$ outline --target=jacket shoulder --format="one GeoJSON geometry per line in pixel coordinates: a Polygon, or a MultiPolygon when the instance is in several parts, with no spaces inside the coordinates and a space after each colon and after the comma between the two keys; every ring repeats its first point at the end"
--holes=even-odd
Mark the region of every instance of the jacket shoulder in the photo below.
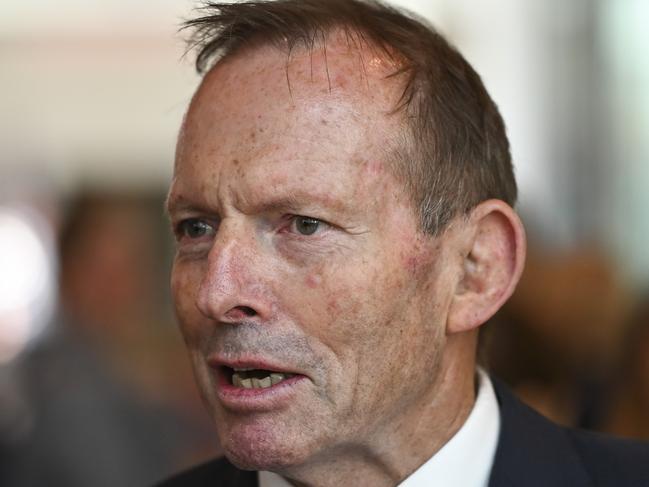
{"type": "Polygon", "coordinates": [[[578,430],[567,430],[567,434],[571,439],[575,449],[581,458],[595,485],[649,486],[649,443],[613,437],[597,433],[578,430]]]}
{"type": "Polygon", "coordinates": [[[224,458],[219,458],[182,472],[156,485],[156,487],[257,487],[257,472],[240,470],[229,462],[224,458]]]}
{"type": "Polygon", "coordinates": [[[525,405],[499,380],[492,378],[500,408],[501,418],[501,429],[499,442],[493,465],[489,487],[547,487],[649,487],[649,444],[616,438],[601,434],[565,428],[553,423],[525,405]]]}

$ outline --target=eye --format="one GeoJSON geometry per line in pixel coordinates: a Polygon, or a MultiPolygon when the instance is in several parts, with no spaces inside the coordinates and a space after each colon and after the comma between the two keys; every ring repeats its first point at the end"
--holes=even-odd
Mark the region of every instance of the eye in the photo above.
{"type": "Polygon", "coordinates": [[[312,235],[323,225],[323,222],[317,219],[308,217],[300,216],[296,216],[293,220],[293,224],[297,233],[307,236],[312,235]]]}
{"type": "Polygon", "coordinates": [[[214,232],[214,228],[209,224],[204,221],[193,218],[181,221],[177,226],[176,232],[179,239],[185,237],[192,239],[198,239],[208,235],[212,235],[214,232]]]}

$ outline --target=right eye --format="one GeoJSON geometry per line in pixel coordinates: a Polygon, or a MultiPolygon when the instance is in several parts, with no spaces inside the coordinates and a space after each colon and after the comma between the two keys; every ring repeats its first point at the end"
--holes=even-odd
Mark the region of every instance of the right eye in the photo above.
{"type": "Polygon", "coordinates": [[[188,238],[189,239],[194,240],[213,235],[215,231],[212,225],[202,220],[193,218],[180,221],[176,228],[176,234],[178,239],[188,238]]]}

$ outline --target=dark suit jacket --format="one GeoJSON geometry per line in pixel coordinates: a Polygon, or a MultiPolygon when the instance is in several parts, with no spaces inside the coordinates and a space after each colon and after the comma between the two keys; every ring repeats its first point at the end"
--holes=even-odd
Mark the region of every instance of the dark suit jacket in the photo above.
{"type": "MultiPolygon", "coordinates": [[[[614,438],[594,433],[563,428],[549,421],[522,403],[498,380],[492,378],[500,408],[501,420],[501,432],[488,487],[649,487],[649,444],[614,438]]],[[[257,487],[257,473],[239,470],[224,459],[218,459],[183,473],[163,483],[159,487],[257,487]]],[[[471,459],[466,459],[469,469],[471,459]]]]}

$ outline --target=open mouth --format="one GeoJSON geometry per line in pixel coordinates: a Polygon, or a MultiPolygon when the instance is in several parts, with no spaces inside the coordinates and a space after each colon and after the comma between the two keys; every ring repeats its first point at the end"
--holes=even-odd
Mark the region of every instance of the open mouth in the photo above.
{"type": "Polygon", "coordinates": [[[245,368],[236,368],[224,367],[228,379],[231,385],[247,389],[259,389],[268,388],[280,383],[294,376],[295,374],[277,372],[263,369],[245,368]]]}

